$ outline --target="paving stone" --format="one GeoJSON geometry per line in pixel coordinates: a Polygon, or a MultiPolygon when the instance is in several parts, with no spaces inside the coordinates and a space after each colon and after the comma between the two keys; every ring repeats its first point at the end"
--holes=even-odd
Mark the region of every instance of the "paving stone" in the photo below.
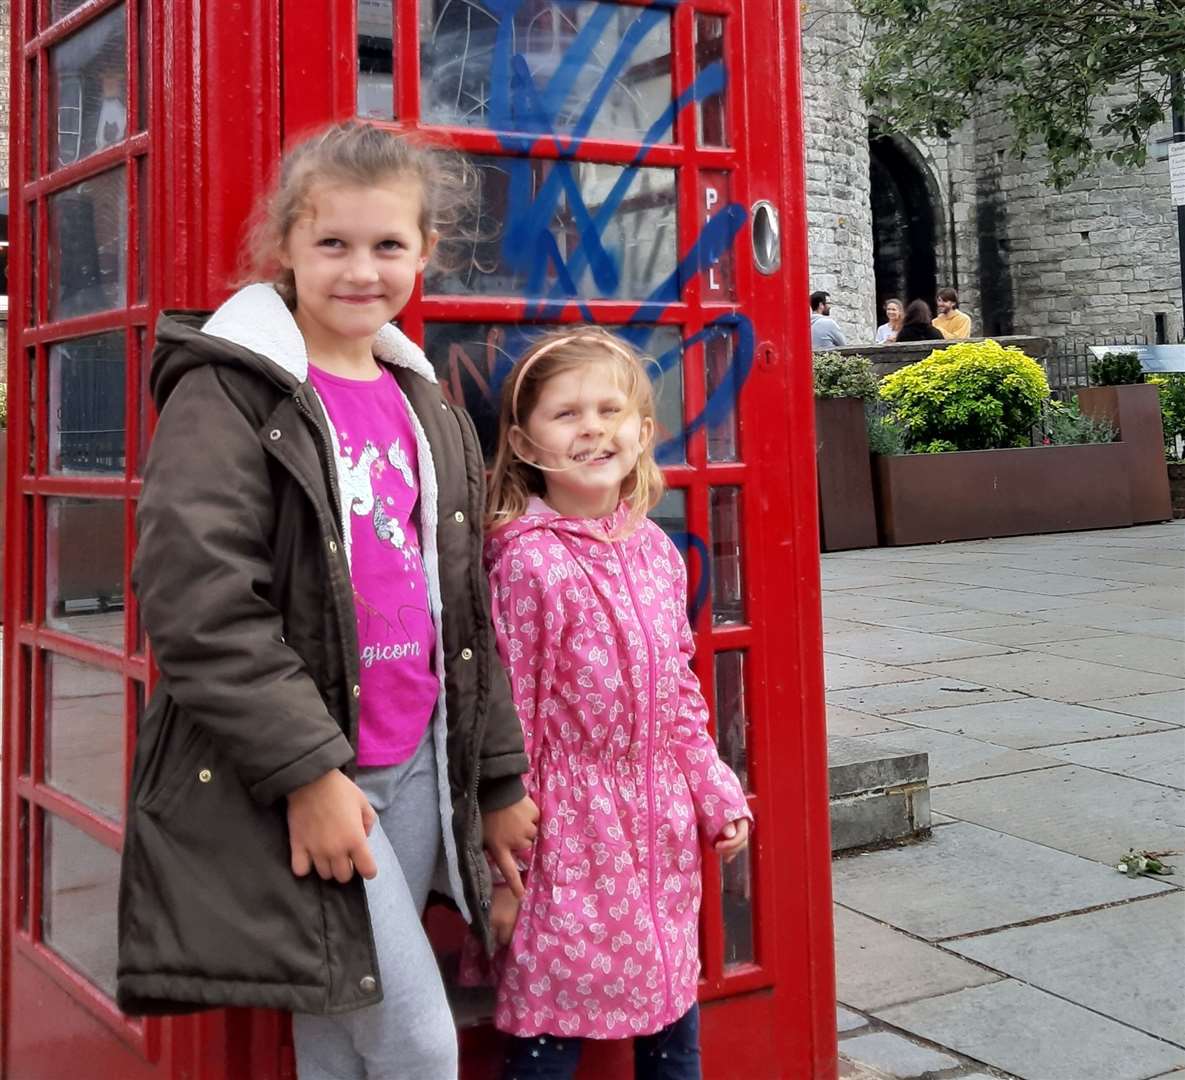
{"type": "Polygon", "coordinates": [[[827,736],[856,737],[902,729],[905,725],[892,720],[844,708],[836,705],[828,704],[826,711],[827,736]]]}
{"type": "Polygon", "coordinates": [[[844,1033],[867,1025],[868,1021],[866,1017],[846,1009],[842,1006],[837,1006],[837,1032],[844,1033]]]}
{"type": "MultiPolygon", "coordinates": [[[[1185,790],[1185,733],[1178,728],[1167,731],[1049,748],[1044,752],[1048,755],[1080,765],[1185,790]]],[[[931,754],[931,767],[933,772],[934,758],[931,754]]]]}
{"type": "Polygon", "coordinates": [[[974,640],[1013,646],[1024,646],[1039,642],[1060,640],[1065,641],[1082,638],[1107,637],[1115,632],[1107,629],[1052,622],[1031,622],[1020,625],[977,629],[973,628],[957,632],[957,636],[974,640]]]}
{"type": "Polygon", "coordinates": [[[931,787],[1032,770],[1059,766],[1060,759],[1028,751],[1017,750],[958,734],[921,727],[908,728],[885,735],[871,735],[859,740],[871,748],[887,748],[891,741],[897,748],[926,752],[929,756],[929,783],[931,787]]]}
{"type": "Polygon", "coordinates": [[[1019,696],[1016,692],[1004,690],[954,678],[924,678],[920,680],[833,692],[827,695],[828,704],[834,704],[862,712],[885,716],[925,709],[960,706],[969,702],[1002,701],[1019,696]]]}
{"type": "Polygon", "coordinates": [[[928,1073],[957,1067],[960,1063],[959,1059],[930,1047],[922,1045],[894,1032],[878,1031],[846,1037],[840,1044],[843,1053],[857,1061],[901,1080],[922,1076],[928,1073]]]}
{"type": "Polygon", "coordinates": [[[1132,633],[1123,633],[1085,640],[1067,641],[1051,641],[1033,645],[1036,650],[1074,659],[1091,661],[1170,676],[1180,676],[1185,670],[1185,644],[1178,640],[1132,633]]]}
{"type": "Polygon", "coordinates": [[[1182,850],[1185,846],[1185,794],[1171,788],[1068,764],[1056,769],[981,780],[932,791],[933,806],[941,812],[1110,866],[1131,847],[1152,850],[1182,850]]]}
{"type": "Polygon", "coordinates": [[[1125,714],[1185,726],[1185,690],[1181,690],[1108,699],[1083,703],[1092,707],[1106,709],[1125,714]]]}
{"type": "Polygon", "coordinates": [[[861,566],[828,561],[821,564],[821,583],[825,590],[844,590],[881,585],[891,586],[903,583],[908,580],[891,567],[880,569],[866,569],[861,566]]]}
{"type": "Polygon", "coordinates": [[[944,610],[941,606],[880,597],[858,592],[828,592],[823,595],[822,608],[825,619],[838,618],[879,625],[882,617],[897,617],[910,615],[931,614],[944,610]]]}
{"type": "Polygon", "coordinates": [[[876,1015],[889,1023],[946,1046],[957,1046],[961,1053],[1026,1080],[1145,1080],[1180,1064],[1185,1051],[1034,988],[1009,980],[880,1011],[876,1015]]]}
{"type": "Polygon", "coordinates": [[[1146,585],[1129,591],[1126,602],[1141,606],[1147,606],[1176,614],[1185,611],[1185,590],[1179,583],[1171,584],[1146,585]]]}
{"type": "Polygon", "coordinates": [[[825,617],[823,620],[823,625],[824,641],[829,633],[838,633],[853,630],[860,630],[867,629],[871,624],[857,622],[852,620],[835,618],[829,618],[825,617]]]}
{"type": "Polygon", "coordinates": [[[907,616],[897,619],[892,625],[903,628],[926,632],[941,633],[960,632],[955,636],[964,636],[961,632],[970,629],[1001,628],[1027,625],[1030,619],[1005,613],[997,612],[953,609],[935,614],[907,616]]]}
{"type": "Polygon", "coordinates": [[[838,690],[925,678],[925,674],[901,668],[844,655],[830,651],[832,640],[849,636],[845,634],[829,635],[825,638],[825,649],[829,650],[824,654],[825,684],[828,690],[838,690]]]}
{"type": "Polygon", "coordinates": [[[884,925],[870,918],[836,905],[834,911],[837,998],[846,1004],[865,1011],[951,992],[955,990],[999,980],[999,975],[884,925]]]}
{"type": "Polygon", "coordinates": [[[996,654],[1007,651],[1004,646],[968,641],[960,638],[893,627],[870,629],[830,635],[826,641],[826,651],[883,664],[902,665],[996,654]]]}
{"type": "Polygon", "coordinates": [[[1175,641],[1179,641],[1185,637],[1185,619],[1180,616],[1142,620],[1135,620],[1126,627],[1127,632],[1137,633],[1168,638],[1175,641]]]}
{"type": "Polygon", "coordinates": [[[965,822],[941,826],[925,842],[837,859],[832,864],[834,898],[844,906],[931,942],[1166,891],[1172,886],[1146,878],[1130,879],[1116,872],[1113,866],[1096,864],[1028,841],[965,822]]]}
{"type": "Polygon", "coordinates": [[[1002,702],[991,702],[897,714],[896,718],[904,723],[964,735],[1013,749],[1028,749],[1080,741],[1138,734],[1142,732],[1167,730],[1162,724],[1136,716],[1108,711],[1098,703],[1079,705],[1037,698],[1015,698],[1002,702]]]}
{"type": "MultiPolygon", "coordinates": [[[[947,582],[920,580],[908,582],[904,585],[874,586],[844,594],[853,598],[860,596],[935,606],[946,609],[988,611],[1013,615],[1071,608],[1085,601],[1078,597],[1051,596],[997,588],[954,584],[947,582]]],[[[921,614],[921,612],[903,612],[890,610],[889,615],[921,614]]],[[[1002,570],[998,576],[1003,580],[1010,571],[1002,570]]]]}
{"type": "Polygon", "coordinates": [[[919,781],[927,781],[928,765],[924,752],[870,743],[869,738],[854,739],[838,737],[828,737],[829,792],[832,797],[843,795],[857,794],[919,781]]]}
{"type": "Polygon", "coordinates": [[[1072,560],[1067,566],[1067,570],[1083,576],[1102,578],[1112,581],[1145,584],[1172,583],[1174,570],[1156,565],[1109,557],[1092,555],[1072,560]]]}
{"type": "Polygon", "coordinates": [[[937,567],[927,576],[932,580],[962,585],[997,588],[1004,582],[1010,591],[1021,591],[1042,596],[1071,596],[1114,589],[1131,589],[1131,583],[1120,581],[1113,582],[1063,573],[1045,573],[1013,567],[1003,567],[982,561],[970,565],[937,567]]]}
{"type": "Polygon", "coordinates": [[[1015,928],[947,944],[948,948],[1016,978],[1161,1038],[1185,1045],[1185,970],[1180,961],[1185,952],[1185,893],[1177,892],[1033,926],[1015,928]]]}
{"type": "Polygon", "coordinates": [[[1164,611],[1150,606],[1138,606],[1128,602],[1128,593],[1115,593],[1110,602],[1082,603],[1065,610],[1049,611],[1042,613],[1043,620],[1069,623],[1078,626],[1095,627],[1128,633],[1143,623],[1154,622],[1161,625],[1167,618],[1164,611]]]}
{"type": "Polygon", "coordinates": [[[1185,673],[1176,678],[1088,661],[1026,651],[1022,652],[918,664],[918,670],[1039,697],[1074,702],[1145,692],[1154,692],[1185,688],[1185,673]]]}

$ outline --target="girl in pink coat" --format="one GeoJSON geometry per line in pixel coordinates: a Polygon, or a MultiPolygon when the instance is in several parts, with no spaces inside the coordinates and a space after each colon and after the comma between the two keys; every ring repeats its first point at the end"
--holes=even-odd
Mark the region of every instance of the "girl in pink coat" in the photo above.
{"type": "Polygon", "coordinates": [[[510,373],[503,387],[499,446],[491,483],[487,561],[498,645],[524,729],[530,768],[526,786],[540,808],[539,831],[527,860],[521,899],[508,884],[495,889],[492,923],[507,947],[501,959],[495,1024],[511,1036],[505,1078],[573,1076],[585,1038],[635,1038],[636,1076],[674,1080],[700,1076],[697,997],[701,834],[727,860],[747,845],[750,817],[744,792],[707,731],[708,709],[690,665],[694,645],[686,611],[687,584],[684,563],[670,539],[646,515],[662,493],[663,479],[653,457],[655,425],[651,385],[637,354],[620,340],[593,326],[555,332],[537,341],[510,373]]]}

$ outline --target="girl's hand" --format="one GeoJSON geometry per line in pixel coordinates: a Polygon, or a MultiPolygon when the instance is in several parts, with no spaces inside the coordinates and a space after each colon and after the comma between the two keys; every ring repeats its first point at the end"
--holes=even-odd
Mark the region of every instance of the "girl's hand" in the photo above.
{"type": "Polygon", "coordinates": [[[537,835],[538,807],[528,795],[520,801],[504,808],[483,814],[483,837],[485,846],[515,897],[521,898],[524,890],[514,856],[515,852],[530,848],[537,835]]]}
{"type": "Polygon", "coordinates": [[[510,943],[520,906],[520,900],[507,885],[494,885],[491,915],[491,925],[495,940],[500,947],[510,943]]]}
{"type": "Polygon", "coordinates": [[[726,863],[730,862],[748,845],[750,824],[748,819],[740,819],[726,824],[720,834],[721,838],[716,841],[714,845],[717,854],[721,856],[726,863]]]}
{"type": "Polygon", "coordinates": [[[372,880],[377,874],[377,866],[366,839],[377,817],[362,790],[339,770],[335,769],[288,794],[288,820],[292,871],[297,876],[306,876],[314,867],[322,879],[348,883],[355,870],[363,877],[372,880]]]}

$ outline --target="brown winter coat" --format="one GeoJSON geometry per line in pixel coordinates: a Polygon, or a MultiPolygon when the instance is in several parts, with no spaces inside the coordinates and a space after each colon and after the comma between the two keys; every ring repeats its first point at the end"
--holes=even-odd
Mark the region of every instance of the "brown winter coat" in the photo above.
{"type": "MultiPolygon", "coordinates": [[[[314,1013],[343,1012],[377,1001],[381,990],[364,890],[357,876],[346,885],[292,875],[284,796],[335,767],[352,774],[358,722],[359,662],[354,605],[337,497],[332,433],[307,378],[307,361],[296,324],[271,288],[252,285],[228,301],[211,322],[201,313],[165,313],[158,323],[151,387],[160,415],[145,474],[133,583],[161,677],[140,728],[127,815],[119,905],[118,1002],[130,1013],[170,1012],[225,1005],[269,1006],[314,1013]]],[[[492,640],[487,582],[481,568],[482,457],[469,416],[445,402],[423,354],[391,326],[379,336],[375,354],[390,365],[420,424],[421,504],[426,569],[442,610],[437,659],[447,673],[434,724],[448,769],[442,808],[452,891],[488,937],[489,873],[482,849],[480,811],[509,805],[524,794],[520,776],[526,769],[522,735],[492,640]],[[436,487],[435,545],[431,542],[433,464],[436,487]]]]}

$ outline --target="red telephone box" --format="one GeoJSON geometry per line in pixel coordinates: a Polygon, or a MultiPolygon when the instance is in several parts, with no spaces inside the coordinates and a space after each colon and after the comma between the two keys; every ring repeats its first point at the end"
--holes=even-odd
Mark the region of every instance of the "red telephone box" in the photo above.
{"type": "MultiPolygon", "coordinates": [[[[450,267],[430,273],[405,316],[405,330],[424,343],[445,385],[489,432],[491,396],[525,334],[542,325],[590,320],[614,327],[654,356],[669,493],[655,514],[688,552],[700,674],[722,752],[747,785],[757,824],[749,855],[726,868],[707,860],[702,930],[705,1075],[712,1078],[834,1078],[835,1058],[828,837],[796,4],[762,0],[354,0],[314,4],[286,0],[13,0],[13,48],[7,551],[4,600],[3,947],[0,1053],[5,1075],[17,1078],[276,1078],[294,1075],[285,1018],[261,1011],[219,1011],[177,1019],[130,1020],[113,1006],[118,855],[131,749],[153,670],[128,582],[140,472],[153,421],[145,389],[155,315],[164,307],[216,305],[233,283],[241,225],[286,145],[317,124],[358,115],[427,132],[465,151],[477,170],[481,204],[450,267]]],[[[496,1075],[495,1039],[482,1002],[457,1001],[466,1077],[496,1075]]],[[[619,1075],[612,1046],[594,1052],[586,1074],[619,1075]]]]}

